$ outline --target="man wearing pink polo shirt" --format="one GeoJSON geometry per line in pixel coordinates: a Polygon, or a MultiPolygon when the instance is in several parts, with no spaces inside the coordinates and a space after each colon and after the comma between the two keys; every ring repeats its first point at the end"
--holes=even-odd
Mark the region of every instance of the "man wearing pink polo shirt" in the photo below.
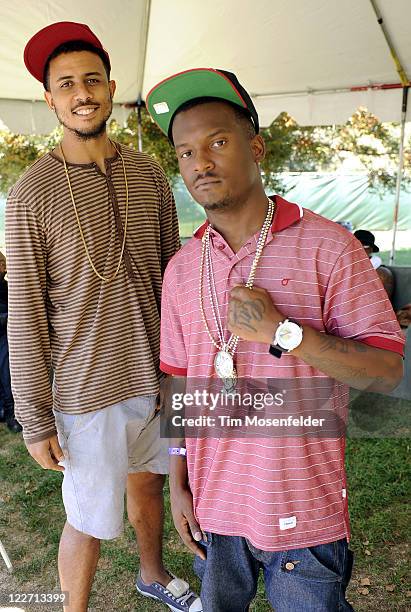
{"type": "MultiPolygon", "coordinates": [[[[295,414],[307,417],[323,388],[328,409],[344,421],[347,411],[349,386],[383,392],[396,387],[402,376],[403,339],[392,308],[358,240],[337,225],[278,196],[266,198],[258,166],[266,149],[259,133],[258,117],[250,97],[232,73],[211,69],[193,69],[170,77],[153,88],[147,98],[149,112],[176,148],[181,174],[191,195],[206,210],[207,220],[170,262],[163,281],[161,361],[163,372],[187,378],[188,389],[200,381],[218,381],[229,397],[247,381],[287,381],[299,390],[281,409],[286,417],[291,403],[295,414]]],[[[277,612],[326,612],[352,609],[345,596],[353,559],[348,547],[349,527],[344,460],[344,432],[331,435],[229,435],[219,429],[220,435],[188,437],[171,448],[170,482],[173,519],[182,539],[197,554],[196,563],[202,582],[201,598],[206,612],[246,611],[256,592],[259,569],[264,571],[267,598],[277,612]]]]}

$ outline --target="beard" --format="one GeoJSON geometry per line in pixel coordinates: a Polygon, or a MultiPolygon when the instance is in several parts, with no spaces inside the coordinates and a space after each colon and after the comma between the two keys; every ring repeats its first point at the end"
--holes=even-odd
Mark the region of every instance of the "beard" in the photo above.
{"type": "Polygon", "coordinates": [[[110,96],[108,101],[107,110],[104,115],[102,120],[98,124],[91,127],[87,129],[81,129],[75,128],[69,125],[67,121],[58,113],[57,109],[55,110],[57,118],[61,125],[68,130],[76,135],[79,140],[85,141],[95,139],[97,138],[106,131],[106,124],[112,112],[112,97],[110,96]]]}
{"type": "Polygon", "coordinates": [[[239,199],[229,195],[227,195],[220,199],[220,200],[209,203],[202,203],[204,210],[214,212],[212,211],[231,210],[237,208],[239,203],[239,199]]]}

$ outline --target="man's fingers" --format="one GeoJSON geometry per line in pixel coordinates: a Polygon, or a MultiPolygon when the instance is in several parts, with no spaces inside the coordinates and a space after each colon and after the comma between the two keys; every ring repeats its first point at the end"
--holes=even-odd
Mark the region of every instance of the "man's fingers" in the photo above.
{"type": "Polygon", "coordinates": [[[39,464],[45,469],[48,469],[56,471],[64,472],[64,467],[61,466],[54,460],[49,456],[49,458],[45,461],[39,464]]]}
{"type": "MultiPolygon", "coordinates": [[[[189,524],[185,523],[179,530],[179,534],[187,548],[202,559],[205,560],[205,555],[203,549],[193,540],[193,536],[189,524]]],[[[200,540],[201,538],[201,531],[200,533],[200,540]]]]}
{"type": "Polygon", "coordinates": [[[58,465],[58,462],[64,458],[64,455],[60,446],[56,434],[47,439],[36,443],[25,443],[30,454],[37,463],[44,469],[49,469],[62,472],[64,471],[64,467],[58,465]]]}
{"type": "Polygon", "coordinates": [[[230,296],[238,298],[240,300],[247,300],[256,293],[261,294],[267,294],[267,291],[265,289],[257,287],[250,289],[244,285],[234,285],[230,292],[230,296]]]}
{"type": "Polygon", "coordinates": [[[203,548],[196,543],[201,541],[203,537],[201,529],[196,520],[193,509],[193,500],[191,492],[187,490],[180,491],[178,496],[174,495],[172,489],[171,506],[175,526],[183,542],[187,547],[191,551],[205,561],[206,557],[203,548]]]}
{"type": "Polygon", "coordinates": [[[206,559],[203,549],[196,543],[202,540],[202,533],[200,528],[195,519],[192,509],[185,507],[174,513],[173,514],[174,523],[183,542],[187,547],[191,551],[202,559],[206,559]]]}
{"type": "Polygon", "coordinates": [[[198,542],[202,540],[202,535],[201,530],[197,523],[194,521],[190,522],[189,521],[189,525],[192,536],[194,540],[198,542]]]}
{"type": "Polygon", "coordinates": [[[231,289],[230,293],[230,297],[233,298],[237,298],[238,300],[249,299],[249,295],[250,291],[248,288],[243,285],[236,285],[231,289]]]}
{"type": "Polygon", "coordinates": [[[48,469],[56,471],[64,471],[64,467],[58,465],[58,463],[56,459],[51,455],[50,451],[46,452],[48,453],[44,453],[37,457],[34,457],[36,461],[40,464],[43,469],[48,469]]]}
{"type": "Polygon", "coordinates": [[[51,438],[50,441],[51,452],[58,462],[64,459],[64,455],[62,450],[59,444],[57,436],[51,438]]]}
{"type": "Polygon", "coordinates": [[[42,455],[32,454],[33,459],[44,469],[48,469],[56,471],[64,471],[63,467],[58,465],[58,463],[54,460],[52,458],[50,454],[46,455],[42,455]]]}

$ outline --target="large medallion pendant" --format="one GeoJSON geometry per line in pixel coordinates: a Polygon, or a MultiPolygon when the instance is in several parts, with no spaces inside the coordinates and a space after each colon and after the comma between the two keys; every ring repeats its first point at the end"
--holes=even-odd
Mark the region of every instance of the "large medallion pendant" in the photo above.
{"type": "Polygon", "coordinates": [[[214,366],[216,374],[221,378],[224,379],[232,377],[234,370],[234,363],[232,355],[228,351],[223,349],[218,352],[215,357],[214,362],[214,366]]]}
{"type": "Polygon", "coordinates": [[[226,378],[223,379],[223,387],[222,391],[227,394],[231,394],[235,392],[236,388],[237,380],[237,374],[235,368],[234,368],[232,373],[230,377],[226,378]]]}

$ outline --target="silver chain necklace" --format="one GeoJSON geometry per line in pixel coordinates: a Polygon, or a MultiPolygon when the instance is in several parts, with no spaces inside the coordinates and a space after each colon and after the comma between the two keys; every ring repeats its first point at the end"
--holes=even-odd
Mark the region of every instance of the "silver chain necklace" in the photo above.
{"type": "MultiPolygon", "coordinates": [[[[232,333],[227,342],[221,319],[212,263],[210,240],[211,226],[209,224],[202,238],[202,250],[200,267],[199,294],[200,309],[204,325],[211,342],[218,349],[214,361],[215,374],[223,380],[224,390],[229,393],[234,391],[237,380],[237,373],[234,364],[234,355],[240,338],[232,333]],[[218,341],[213,337],[207,322],[204,306],[204,269],[206,269],[208,285],[208,290],[213,318],[217,329],[218,341]]],[[[275,205],[268,197],[268,210],[258,238],[256,251],[245,287],[251,289],[253,286],[257,267],[273,220],[275,205]]]]}

